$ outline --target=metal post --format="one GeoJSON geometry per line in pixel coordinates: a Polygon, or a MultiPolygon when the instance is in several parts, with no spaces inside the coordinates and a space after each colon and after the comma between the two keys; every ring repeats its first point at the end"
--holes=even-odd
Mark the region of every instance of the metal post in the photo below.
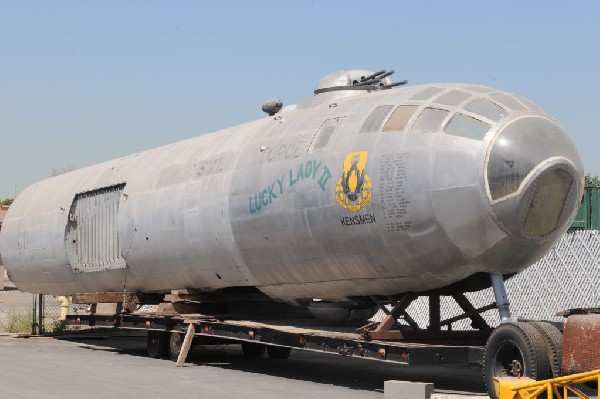
{"type": "Polygon", "coordinates": [[[38,333],[39,335],[43,335],[44,330],[43,326],[44,308],[44,295],[42,294],[38,294],[38,304],[39,302],[38,309],[38,333]]]}
{"type": "Polygon", "coordinates": [[[440,295],[429,295],[429,323],[428,330],[439,331],[440,329],[441,316],[440,307],[440,295]]]}
{"type": "Polygon", "coordinates": [[[495,296],[496,306],[498,310],[501,322],[505,322],[516,321],[511,316],[510,305],[504,284],[504,280],[502,274],[490,274],[491,281],[493,290],[495,296]]]}
{"type": "Polygon", "coordinates": [[[32,299],[32,319],[31,330],[31,334],[34,335],[36,334],[37,326],[37,299],[35,294],[33,294],[32,299]]]}

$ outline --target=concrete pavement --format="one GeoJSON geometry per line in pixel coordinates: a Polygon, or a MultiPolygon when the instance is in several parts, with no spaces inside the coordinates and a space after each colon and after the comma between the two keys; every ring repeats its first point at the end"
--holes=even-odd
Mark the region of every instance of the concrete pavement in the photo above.
{"type": "Polygon", "coordinates": [[[18,338],[0,335],[0,397],[23,398],[43,397],[49,399],[128,397],[133,398],[150,398],[195,397],[260,399],[269,398],[354,399],[383,398],[383,385],[386,380],[434,381],[437,392],[433,395],[439,399],[456,397],[456,391],[467,391],[458,397],[472,399],[486,397],[478,394],[484,390],[479,368],[407,368],[395,364],[345,358],[332,355],[294,351],[288,361],[242,357],[239,346],[215,347],[210,350],[195,348],[184,368],[177,368],[173,362],[145,357],[145,337],[86,338],[75,341],[67,341],[54,338],[18,338]]]}

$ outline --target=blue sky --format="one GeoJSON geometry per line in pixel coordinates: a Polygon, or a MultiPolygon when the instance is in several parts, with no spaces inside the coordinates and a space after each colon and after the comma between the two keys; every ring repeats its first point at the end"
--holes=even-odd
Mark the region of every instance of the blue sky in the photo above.
{"type": "Polygon", "coordinates": [[[522,95],[538,104],[570,132],[583,158],[587,174],[600,175],[599,83],[600,3],[591,1],[571,2],[537,1],[430,1],[426,2],[288,1],[209,2],[193,1],[0,1],[0,198],[12,197],[36,181],[50,176],[53,169],[85,166],[263,117],[260,107],[266,98],[278,97],[290,105],[312,94],[315,83],[324,75],[339,69],[395,69],[395,80],[408,79],[410,84],[433,82],[467,82],[492,86],[522,95]]]}

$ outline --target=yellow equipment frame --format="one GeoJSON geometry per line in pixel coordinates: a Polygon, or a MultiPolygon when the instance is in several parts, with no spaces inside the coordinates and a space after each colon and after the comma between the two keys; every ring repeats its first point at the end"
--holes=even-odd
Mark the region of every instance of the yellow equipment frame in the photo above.
{"type": "Polygon", "coordinates": [[[498,394],[498,399],[535,399],[546,391],[547,399],[564,399],[568,398],[570,392],[574,393],[578,398],[585,399],[590,398],[573,385],[579,384],[592,381],[596,381],[600,385],[600,370],[597,370],[540,381],[536,381],[527,377],[495,377],[494,380],[496,391],[498,394]],[[562,396],[560,392],[562,389],[562,396]]]}

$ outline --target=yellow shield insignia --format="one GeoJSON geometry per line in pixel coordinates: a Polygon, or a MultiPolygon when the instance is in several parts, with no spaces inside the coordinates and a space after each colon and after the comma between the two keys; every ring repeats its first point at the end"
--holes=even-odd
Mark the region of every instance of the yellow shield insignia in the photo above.
{"type": "Polygon", "coordinates": [[[372,195],[372,185],[369,177],[365,172],[368,154],[367,150],[358,152],[352,152],[347,154],[344,160],[343,169],[343,173],[337,182],[336,187],[336,199],[339,205],[348,210],[355,212],[363,208],[370,202],[372,195]]]}

